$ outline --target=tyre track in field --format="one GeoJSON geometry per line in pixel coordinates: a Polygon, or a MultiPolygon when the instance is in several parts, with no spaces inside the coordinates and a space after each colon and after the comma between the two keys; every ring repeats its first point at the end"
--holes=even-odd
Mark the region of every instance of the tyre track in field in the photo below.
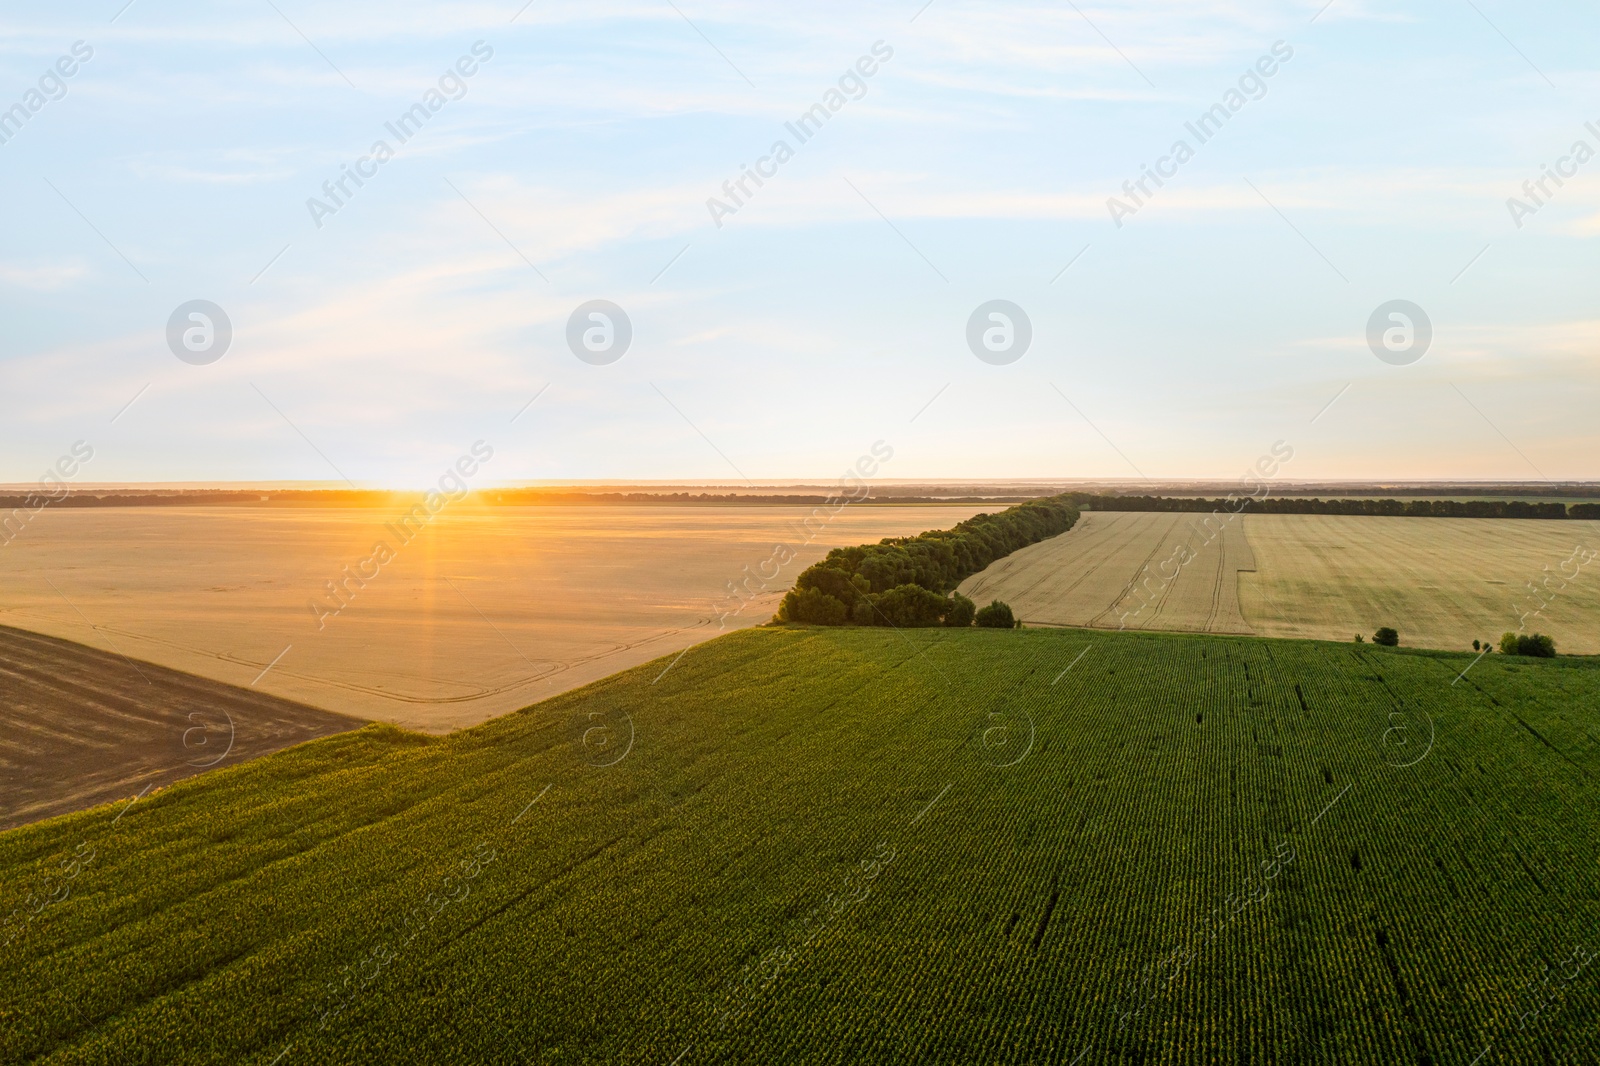
{"type": "MultiPolygon", "coordinates": [[[[1110,559],[1108,555],[1096,562],[1083,573],[1070,585],[1059,593],[1059,598],[1063,599],[1075,590],[1081,584],[1092,576],[1110,559]]],[[[1031,591],[1054,575],[1047,574],[1024,590],[1024,594],[1031,591]]],[[[1108,522],[1104,531],[1109,533],[1121,524],[1121,520],[1124,516],[1118,515],[1119,522],[1108,522]]]]}
{"type": "MultiPolygon", "coordinates": [[[[1224,532],[1212,541],[1202,546],[1197,553],[1214,549],[1217,555],[1216,567],[1211,582],[1210,605],[1203,625],[1194,630],[1184,625],[1172,626],[1173,631],[1194,631],[1210,633],[1231,633],[1236,631],[1221,628],[1219,624],[1227,582],[1231,578],[1236,580],[1239,569],[1233,566],[1233,554],[1227,545],[1231,535],[1244,536],[1241,528],[1225,527],[1224,532]]],[[[1161,628],[1153,624],[1160,620],[1175,587],[1188,567],[1183,567],[1173,579],[1167,582],[1150,618],[1150,628],[1161,628]]],[[[1188,544],[1192,545],[1194,537],[1199,531],[1190,523],[1188,544]]],[[[1241,607],[1239,614],[1240,622],[1244,621],[1241,607]]]]}
{"type": "MultiPolygon", "coordinates": [[[[1231,550],[1230,541],[1243,541],[1248,548],[1248,541],[1241,517],[1237,524],[1228,524],[1217,539],[1218,569],[1214,586],[1212,608],[1206,624],[1206,632],[1222,632],[1217,625],[1224,597],[1225,582],[1231,580],[1235,582],[1236,611],[1239,620],[1247,629],[1251,628],[1244,618],[1242,601],[1237,592],[1238,575],[1243,568],[1235,565],[1235,552],[1231,550]]],[[[1251,563],[1254,567],[1253,550],[1251,563]]]]}
{"type": "MultiPolygon", "coordinates": [[[[1150,628],[1159,628],[1156,624],[1160,618],[1178,580],[1176,576],[1172,579],[1164,582],[1146,624],[1150,628]]],[[[1134,584],[1138,584],[1137,577],[1148,573],[1148,560],[1136,574],[1134,584]]],[[[1136,616],[1144,613],[1145,607],[1141,607],[1135,614],[1136,616]]],[[[1166,540],[1162,541],[1162,548],[1166,546],[1166,540]]],[[[1117,603],[1122,602],[1120,597],[1117,603]]]]}
{"type": "Polygon", "coordinates": [[[1177,515],[1172,515],[1173,520],[1162,530],[1155,544],[1131,577],[1105,610],[1091,618],[1088,625],[1094,628],[1107,628],[1100,623],[1105,617],[1115,611],[1118,605],[1130,595],[1140,576],[1148,569],[1149,563],[1167,542],[1167,536],[1177,524],[1177,515]]]}
{"type": "Polygon", "coordinates": [[[1220,610],[1224,577],[1228,569],[1229,555],[1226,549],[1227,532],[1218,541],[1217,547],[1218,561],[1216,574],[1213,582],[1211,607],[1204,628],[1204,632],[1216,632],[1215,624],[1220,610]]]}
{"type": "MultiPolygon", "coordinates": [[[[1019,600],[1036,589],[1055,575],[1048,571],[1035,581],[1019,591],[1008,594],[1019,600]]],[[[1119,513],[1098,530],[1086,535],[1086,539],[1095,532],[1109,534],[1126,521],[1127,513],[1119,513]]],[[[1062,592],[1063,596],[1071,592],[1098,569],[1107,560],[1101,559],[1062,592]]],[[[986,582],[981,580],[973,585],[971,592],[974,597],[980,594],[984,588],[988,587],[986,582]]],[[[1100,541],[1096,540],[1091,546],[1098,548],[1100,541]]],[[[1085,551],[1090,550],[1091,545],[1087,544],[1083,545],[1085,551]]],[[[995,576],[1008,572],[1003,570],[997,572],[995,576]]]]}
{"type": "MultiPolygon", "coordinates": [[[[1106,555],[1094,563],[1067,587],[1059,592],[1054,598],[1064,599],[1098,571],[1112,556],[1106,555]]],[[[1110,520],[1098,531],[1109,534],[1126,521],[1131,512],[1118,513],[1114,520],[1110,520]]],[[[1019,599],[1035,589],[1055,575],[1048,572],[1019,593],[1010,594],[1019,599]]],[[[1071,628],[1082,628],[1085,626],[1075,623],[1050,622],[1034,619],[1020,619],[1026,624],[1056,626],[1065,626],[1071,628]]],[[[1093,626],[1092,622],[1085,625],[1093,626]]]]}
{"type": "MultiPolygon", "coordinates": [[[[1221,552],[1220,570],[1214,581],[1212,593],[1212,605],[1205,624],[1199,632],[1213,632],[1213,624],[1220,607],[1222,572],[1226,566],[1226,554],[1221,552]]],[[[1153,624],[1160,619],[1173,590],[1183,575],[1187,566],[1179,568],[1178,574],[1165,584],[1150,619],[1151,628],[1160,628],[1153,624]]],[[[1191,523],[1188,527],[1189,537],[1184,543],[1190,546],[1197,531],[1191,523]]],[[[1187,631],[1187,627],[1175,626],[1174,630],[1187,631]]],[[[1173,531],[1170,527],[1164,536],[1169,535],[1173,531]]],[[[1207,550],[1203,544],[1201,551],[1207,550]]]]}

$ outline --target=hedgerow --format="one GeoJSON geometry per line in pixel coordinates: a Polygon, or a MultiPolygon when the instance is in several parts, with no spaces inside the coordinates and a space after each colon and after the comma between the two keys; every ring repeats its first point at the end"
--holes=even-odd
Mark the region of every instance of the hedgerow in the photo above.
{"type": "Polygon", "coordinates": [[[1017,550],[1070,530],[1079,518],[1079,509],[1064,495],[1027,502],[997,514],[979,514],[947,530],[928,531],[913,537],[887,538],[876,544],[834,549],[827,557],[803,571],[781,604],[776,620],[821,625],[891,625],[899,628],[972,623],[971,606],[947,595],[964,579],[1017,550]]]}

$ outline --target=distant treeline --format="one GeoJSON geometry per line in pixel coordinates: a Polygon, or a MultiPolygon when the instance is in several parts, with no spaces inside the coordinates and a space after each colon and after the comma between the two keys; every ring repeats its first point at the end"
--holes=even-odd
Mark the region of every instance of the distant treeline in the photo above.
{"type": "Polygon", "coordinates": [[[974,605],[964,597],[947,594],[966,577],[1021,548],[1072,529],[1080,512],[1066,495],[1026,502],[997,514],[980,514],[947,530],[928,531],[913,537],[884,539],[877,544],[835,549],[824,559],[803,571],[781,604],[777,620],[824,625],[965,626],[973,623],[974,605]]]}
{"type": "MultiPolygon", "coordinates": [[[[838,494],[694,493],[656,493],[642,492],[620,493],[557,493],[535,490],[490,490],[477,493],[479,502],[497,505],[604,504],[788,504],[813,506],[838,502],[838,494]]],[[[1007,504],[1028,498],[1024,495],[943,497],[896,495],[876,498],[868,494],[852,501],[854,507],[866,503],[921,504],[1007,504]]]]}
{"type": "MultiPolygon", "coordinates": [[[[125,492],[98,494],[76,491],[51,500],[51,507],[150,507],[243,506],[266,507],[390,507],[401,499],[421,499],[421,493],[378,490],[192,490],[184,492],[146,493],[125,492]]],[[[818,505],[835,502],[838,497],[821,494],[648,493],[553,492],[536,490],[482,490],[473,494],[476,503],[497,506],[658,504],[680,504],[818,505]]],[[[922,504],[1008,504],[1026,497],[1016,495],[947,497],[899,495],[874,499],[865,497],[855,503],[922,504]]],[[[41,494],[0,496],[0,513],[39,504],[41,494]]]]}
{"type": "MultiPolygon", "coordinates": [[[[1351,498],[1327,499],[1286,496],[1253,499],[1247,495],[1213,499],[1177,496],[1127,496],[1071,492],[1048,498],[1091,510],[1291,514],[1600,520],[1600,503],[1543,503],[1518,500],[1448,500],[1351,498]]],[[[0,515],[45,504],[54,508],[246,506],[251,507],[393,507],[398,501],[421,499],[421,493],[380,490],[284,489],[194,489],[177,491],[127,492],[59,491],[48,496],[42,493],[0,495],[0,515]]],[[[816,494],[594,492],[529,489],[490,489],[474,492],[473,501],[488,506],[734,504],[815,506],[835,502],[838,497],[816,494]]],[[[1012,504],[1021,496],[965,496],[889,495],[863,498],[856,504],[1012,504]]]]}
{"type": "Polygon", "coordinates": [[[1145,512],[1176,512],[1344,515],[1366,516],[1600,520],[1600,504],[1588,503],[1572,504],[1490,500],[1435,500],[1276,498],[1256,499],[1246,496],[1227,499],[1211,499],[1147,496],[1104,496],[1071,493],[1069,498],[1081,508],[1099,511],[1145,512]]]}

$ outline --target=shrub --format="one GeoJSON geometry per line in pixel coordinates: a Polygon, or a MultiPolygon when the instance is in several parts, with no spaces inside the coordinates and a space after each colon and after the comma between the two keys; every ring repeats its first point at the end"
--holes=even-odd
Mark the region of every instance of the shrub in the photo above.
{"type": "Polygon", "coordinates": [[[1532,657],[1553,658],[1557,655],[1552,637],[1541,634],[1519,634],[1509,632],[1503,635],[1500,646],[1502,653],[1532,657]]]}
{"type": "Polygon", "coordinates": [[[1480,641],[1475,639],[1472,644],[1473,651],[1479,651],[1481,647],[1480,641]]]}
{"type": "Polygon", "coordinates": [[[951,601],[946,611],[944,624],[949,627],[968,627],[972,626],[976,611],[976,607],[973,601],[957,592],[952,594],[951,601]]]}
{"type": "Polygon", "coordinates": [[[1365,642],[1365,638],[1361,634],[1357,633],[1354,637],[1354,642],[1359,644],[1365,642]]]}
{"type": "Polygon", "coordinates": [[[1398,631],[1390,627],[1381,627],[1373,635],[1373,643],[1387,647],[1397,647],[1400,643],[1398,631]]]}
{"type": "Polygon", "coordinates": [[[1017,622],[1009,605],[999,600],[993,600],[991,604],[976,611],[975,620],[977,626],[987,628],[1016,628],[1017,622]]]}

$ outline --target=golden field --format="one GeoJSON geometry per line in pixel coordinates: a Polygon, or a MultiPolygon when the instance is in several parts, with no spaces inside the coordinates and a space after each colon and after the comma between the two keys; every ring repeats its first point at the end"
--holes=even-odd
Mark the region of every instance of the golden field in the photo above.
{"type": "Polygon", "coordinates": [[[1255,565],[1238,520],[1217,529],[1214,537],[1201,525],[1205,515],[1086,511],[1072,531],[1017,551],[963,582],[958,590],[982,605],[995,597],[1009,603],[1027,624],[1242,633],[1251,632],[1239,611],[1237,572],[1255,565]]]}
{"type": "Polygon", "coordinates": [[[565,506],[475,509],[465,504],[443,510],[404,547],[385,526],[394,516],[378,509],[136,508],[48,508],[0,552],[0,622],[244,686],[311,705],[435,733],[466,727],[716,636],[721,612],[740,605],[726,596],[728,583],[756,573],[774,575],[773,547],[785,543],[795,555],[740,612],[724,619],[728,630],[767,622],[798,572],[832,548],[947,527],[983,509],[973,505],[849,505],[825,523],[808,547],[798,525],[812,507],[751,505],[565,506]],[[321,617],[308,605],[315,597],[327,605],[326,582],[341,580],[350,591],[340,613],[321,617]],[[377,541],[389,543],[395,557],[380,565],[371,559],[377,541]],[[362,586],[344,576],[346,568],[375,575],[362,586]]]}
{"type": "Polygon", "coordinates": [[[1600,654],[1600,558],[1583,566],[1583,551],[1600,552],[1600,522],[1568,521],[1330,516],[1250,516],[1243,521],[1258,562],[1257,571],[1240,576],[1240,597],[1246,619],[1260,635],[1347,640],[1386,624],[1398,629],[1405,644],[1431,648],[1467,650],[1474,639],[1494,641],[1521,626],[1553,636],[1561,653],[1600,654]],[[1527,587],[1531,583],[1544,590],[1539,598],[1527,587]]]}
{"type": "Polygon", "coordinates": [[[1017,552],[963,582],[960,590],[982,604],[995,597],[1009,602],[1027,624],[1186,631],[1236,632],[1347,641],[1387,624],[1396,628],[1408,646],[1466,650],[1474,639],[1495,641],[1521,626],[1553,636],[1562,653],[1600,654],[1600,558],[1583,565],[1584,551],[1600,551],[1600,522],[1288,515],[1252,515],[1226,523],[1202,514],[1087,512],[1073,531],[1017,552]],[[1545,590],[1537,599],[1528,583],[1545,590]]]}

